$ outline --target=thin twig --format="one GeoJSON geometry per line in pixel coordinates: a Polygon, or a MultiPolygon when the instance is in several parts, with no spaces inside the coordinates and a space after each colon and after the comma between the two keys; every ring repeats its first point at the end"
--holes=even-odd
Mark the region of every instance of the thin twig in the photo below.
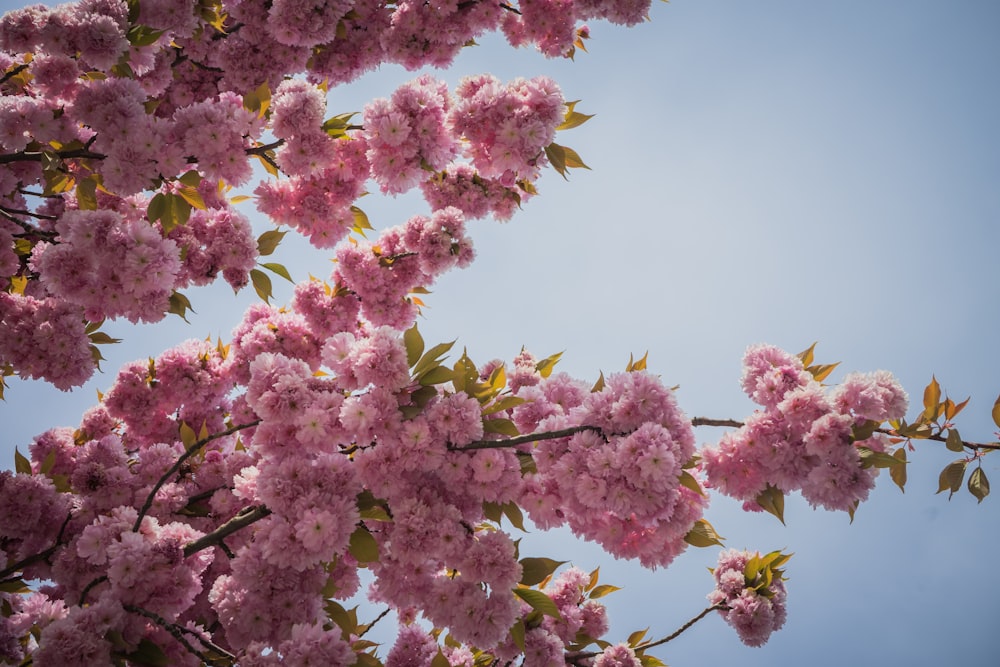
{"type": "Polygon", "coordinates": [[[168,621],[154,612],[132,605],[122,605],[126,611],[148,618],[167,631],[190,652],[207,664],[212,664],[217,661],[194,648],[184,637],[185,633],[194,637],[207,649],[217,654],[231,663],[235,662],[236,656],[202,636],[200,633],[168,621]]]}
{"type": "Polygon", "coordinates": [[[257,420],[248,423],[233,426],[224,431],[210,435],[192,444],[178,459],[170,469],[158,480],[149,493],[138,515],[133,527],[133,532],[138,532],[143,519],[153,504],[156,494],[164,484],[174,476],[188,458],[197,453],[200,449],[213,440],[230,435],[238,431],[258,425],[261,420],[257,420]]]}
{"type": "Polygon", "coordinates": [[[357,636],[358,638],[362,637],[373,627],[381,620],[385,617],[391,612],[391,608],[387,608],[380,613],[372,622],[366,625],[364,630],[360,632],[357,636]]]}

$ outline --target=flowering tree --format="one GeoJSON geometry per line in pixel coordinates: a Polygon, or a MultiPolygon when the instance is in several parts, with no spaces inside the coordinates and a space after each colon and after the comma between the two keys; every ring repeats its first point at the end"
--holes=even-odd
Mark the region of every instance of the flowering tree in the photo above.
{"type": "MultiPolygon", "coordinates": [[[[942,471],[941,488],[986,497],[990,487],[978,460],[998,445],[964,442],[951,421],[963,408],[930,383],[916,419],[906,422],[907,394],[888,373],[851,374],[837,387],[822,386],[833,367],[762,344],[747,349],[741,382],[760,409],[742,422],[685,417],[671,390],[633,358],[624,372],[585,382],[554,371],[559,355],[477,363],[447,343],[427,344],[414,323],[425,293],[439,275],[474,261],[465,220],[489,216],[506,221],[535,191],[541,170],[583,168],[583,160],[555,136],[588,120],[550,79],[468,78],[453,90],[426,74],[366,106],[360,115],[328,112],[326,91],[382,64],[447,66],[462,47],[484,32],[501,30],[513,46],[534,45],[549,57],[571,56],[587,36],[586,19],[634,25],[649,8],[644,2],[432,3],[94,0],[52,9],[33,5],[0,20],[0,195],[0,365],[5,376],[42,379],[64,390],[78,386],[96,370],[105,319],[153,322],[191,307],[181,290],[222,278],[237,290],[252,285],[264,302],[250,308],[226,342],[189,341],[126,367],[77,427],[46,430],[0,479],[1,657],[14,664],[307,664],[468,665],[523,660],[524,664],[657,665],[651,650],[676,636],[611,643],[602,597],[614,590],[596,575],[520,552],[513,534],[529,520],[541,529],[565,526],[613,555],[664,568],[685,548],[722,544],[703,514],[710,489],[782,518],[784,495],[798,490],[811,505],[853,514],[883,469],[902,488],[910,438],[935,439],[966,456],[942,471]],[[268,173],[252,190],[257,209],[336,255],[330,278],[298,283],[288,308],[271,306],[270,275],[289,276],[284,266],[267,260],[288,230],[255,233],[234,205],[254,178],[254,163],[268,173]],[[371,226],[356,201],[374,186],[388,195],[419,189],[431,210],[367,239],[371,226]],[[359,570],[371,572],[369,600],[398,615],[399,637],[386,652],[365,637],[377,619],[358,619],[359,570]],[[702,424],[735,428],[716,445],[697,450],[692,428],[702,424]]],[[[785,622],[785,554],[726,550],[720,555],[705,615],[718,611],[748,645],[759,646],[785,622]]]]}

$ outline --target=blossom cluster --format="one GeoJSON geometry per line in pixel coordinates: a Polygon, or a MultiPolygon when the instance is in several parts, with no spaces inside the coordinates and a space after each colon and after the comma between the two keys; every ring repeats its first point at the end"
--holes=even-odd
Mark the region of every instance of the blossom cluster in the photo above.
{"type": "Polygon", "coordinates": [[[677,405],[673,395],[656,378],[641,372],[610,375],[603,390],[589,393],[583,385],[561,374],[520,390],[517,395],[529,401],[514,409],[514,420],[522,430],[553,430],[582,425],[593,427],[566,438],[539,443],[535,460],[537,472],[526,476],[522,504],[535,524],[545,528],[567,524],[576,534],[599,543],[617,557],[638,558],[645,566],[667,566],[686,546],[684,539],[702,513],[708,499],[679,481],[696,450],[692,426],[677,405]]]}
{"type": "Polygon", "coordinates": [[[907,395],[891,374],[881,371],[869,374],[853,373],[828,393],[804,367],[800,359],[773,346],[758,345],[749,347],[744,357],[742,383],[745,392],[763,408],[750,416],[742,427],[725,435],[717,445],[706,447],[701,453],[701,466],[711,486],[730,496],[744,501],[747,508],[759,510],[758,496],[771,486],[785,494],[797,490],[813,505],[832,510],[851,511],[866,499],[877,474],[877,469],[863,467],[858,447],[884,453],[888,443],[885,437],[877,433],[862,439],[855,438],[855,429],[870,421],[878,423],[903,417],[907,406],[907,395]]]}
{"type": "Polygon", "coordinates": [[[760,646],[767,642],[771,634],[783,626],[787,617],[786,606],[787,592],[781,576],[774,576],[766,586],[751,586],[756,582],[747,580],[746,568],[751,559],[761,555],[733,549],[729,549],[720,553],[717,567],[712,571],[717,587],[708,595],[709,603],[722,606],[719,613],[737,632],[741,640],[749,646],[760,646]]]}

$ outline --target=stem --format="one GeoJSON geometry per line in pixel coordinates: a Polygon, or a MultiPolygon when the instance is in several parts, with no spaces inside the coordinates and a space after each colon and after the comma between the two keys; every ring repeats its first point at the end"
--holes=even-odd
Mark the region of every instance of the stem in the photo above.
{"type": "Polygon", "coordinates": [[[170,622],[153,612],[133,605],[122,605],[125,610],[152,620],[158,625],[166,630],[191,653],[199,658],[202,662],[211,665],[219,661],[194,648],[183,635],[186,633],[192,635],[207,649],[225,659],[231,664],[235,662],[236,656],[203,637],[197,632],[170,622]]]}
{"type": "Polygon", "coordinates": [[[372,622],[365,626],[365,629],[357,635],[358,638],[362,637],[373,627],[381,620],[385,617],[390,613],[391,609],[387,607],[387,608],[380,613],[372,622]]]}
{"type": "Polygon", "coordinates": [[[30,63],[23,63],[5,74],[0,80],[0,85],[5,83],[12,78],[16,76],[23,71],[29,67],[30,63]]]}
{"type": "MultiPolygon", "coordinates": [[[[637,653],[669,642],[676,638],[706,616],[713,611],[728,609],[728,605],[718,604],[709,607],[703,610],[693,618],[688,621],[674,632],[666,637],[656,641],[644,643],[631,648],[637,653]]],[[[580,652],[566,655],[566,662],[569,664],[579,665],[580,661],[597,657],[602,652],[580,652]]]]}
{"type": "Polygon", "coordinates": [[[184,547],[183,551],[184,557],[188,557],[202,550],[219,544],[229,535],[270,515],[271,511],[265,506],[250,506],[242,510],[234,517],[214,530],[184,547]]]}
{"type": "MultiPolygon", "coordinates": [[[[22,152],[7,154],[0,154],[0,164],[6,164],[14,162],[27,161],[41,162],[45,153],[38,151],[22,151],[22,152]]],[[[103,154],[94,152],[86,148],[63,151],[56,151],[54,154],[61,159],[85,158],[94,159],[105,159],[107,156],[103,154]]]]}
{"type": "Polygon", "coordinates": [[[743,422],[730,419],[715,419],[700,417],[696,417],[691,420],[692,426],[696,427],[703,426],[729,427],[738,428],[744,426],[743,422]]]}
{"type": "Polygon", "coordinates": [[[152,506],[156,494],[165,483],[174,476],[187,459],[195,454],[208,443],[216,439],[230,435],[238,431],[255,426],[260,423],[260,419],[246,424],[236,425],[222,432],[216,433],[196,442],[182,454],[170,469],[158,480],[149,493],[138,515],[133,527],[133,532],[137,532],[141,525],[142,520],[152,506]]]}
{"type": "Polygon", "coordinates": [[[599,427],[586,425],[582,425],[559,430],[525,435],[496,441],[484,440],[476,441],[463,446],[448,446],[448,451],[469,451],[485,449],[509,448],[542,440],[555,439],[566,437],[587,431],[602,432],[599,427]]]}
{"type": "Polygon", "coordinates": [[[687,622],[670,635],[654,642],[648,642],[635,647],[636,651],[644,650],[667,643],[678,637],[696,623],[713,611],[719,611],[728,609],[728,606],[724,604],[717,604],[706,608],[696,616],[687,622]]]}
{"type": "MultiPolygon", "coordinates": [[[[714,419],[699,417],[691,419],[693,426],[713,426],[739,428],[745,425],[744,423],[736,420],[728,419],[714,419]]],[[[892,428],[874,428],[874,432],[894,437],[906,438],[907,440],[920,439],[930,440],[943,443],[947,443],[947,438],[938,434],[934,434],[917,437],[913,436],[902,436],[892,428]]],[[[989,451],[1000,450],[1000,443],[981,443],[966,441],[962,441],[963,446],[975,450],[985,450],[989,451]]]]}

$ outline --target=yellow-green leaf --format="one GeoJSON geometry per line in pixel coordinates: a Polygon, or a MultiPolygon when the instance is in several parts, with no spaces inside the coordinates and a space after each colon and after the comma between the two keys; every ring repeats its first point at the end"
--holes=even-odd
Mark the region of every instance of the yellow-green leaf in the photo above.
{"type": "Polygon", "coordinates": [[[701,496],[705,496],[705,493],[695,477],[686,470],[682,470],[679,480],[680,484],[693,491],[701,496]]]}
{"type": "Polygon", "coordinates": [[[939,490],[935,493],[940,493],[946,490],[950,490],[949,499],[961,487],[968,461],[960,459],[948,464],[941,472],[939,476],[939,490]]]}
{"type": "Polygon", "coordinates": [[[971,474],[968,481],[967,487],[970,493],[981,503],[984,498],[989,494],[990,490],[989,482],[985,473],[981,467],[977,467],[971,474]]]}
{"type": "Polygon", "coordinates": [[[520,583],[526,586],[534,586],[540,583],[548,577],[560,566],[567,561],[558,561],[548,558],[527,557],[520,560],[522,568],[522,575],[520,583]]]}
{"type": "Polygon", "coordinates": [[[257,239],[257,249],[258,255],[264,256],[272,254],[279,244],[282,239],[287,233],[287,231],[270,230],[261,234],[257,239]]]}
{"type": "Polygon", "coordinates": [[[563,353],[564,352],[559,352],[537,362],[535,366],[536,371],[544,378],[548,378],[550,376],[553,369],[560,359],[563,353]]]}
{"type": "Polygon", "coordinates": [[[784,506],[784,497],[782,492],[774,486],[767,485],[764,491],[759,494],[755,500],[764,510],[775,516],[784,524],[783,514],[784,506]]]}
{"type": "Polygon", "coordinates": [[[589,596],[590,599],[598,599],[622,589],[619,587],[607,584],[596,586],[591,590],[589,596]]]}
{"type": "Polygon", "coordinates": [[[415,323],[411,328],[406,330],[403,335],[403,340],[407,355],[407,362],[409,367],[413,367],[417,363],[424,351],[424,342],[415,323]]]}
{"type": "Polygon", "coordinates": [[[953,428],[949,430],[946,442],[947,449],[961,454],[964,450],[964,444],[957,430],[953,428]]]}
{"type": "Polygon", "coordinates": [[[354,558],[361,564],[373,562],[379,560],[379,552],[377,543],[374,538],[365,527],[360,526],[351,534],[349,547],[349,551],[354,558]]]}
{"type": "Polygon", "coordinates": [[[930,420],[934,420],[937,416],[937,412],[941,393],[940,386],[933,375],[932,380],[924,390],[923,403],[925,410],[925,414],[930,420]]]}
{"type": "Polygon", "coordinates": [[[814,359],[814,350],[818,342],[814,342],[810,347],[804,350],[796,355],[800,360],[804,368],[809,367],[812,363],[814,359]]]}
{"type": "Polygon", "coordinates": [[[192,207],[199,210],[205,210],[207,207],[202,196],[196,188],[186,185],[179,188],[178,191],[179,196],[188,204],[192,207]]]}
{"type": "Polygon", "coordinates": [[[523,652],[525,651],[525,639],[526,629],[523,620],[518,619],[510,629],[510,635],[516,646],[523,652]]]}
{"type": "Polygon", "coordinates": [[[279,263],[261,263],[260,265],[265,268],[293,283],[294,282],[285,266],[279,263]]]}
{"type": "Polygon", "coordinates": [[[184,445],[186,450],[189,450],[198,440],[196,433],[186,422],[181,422],[179,429],[179,433],[181,441],[184,445]]]}
{"type": "Polygon", "coordinates": [[[890,477],[895,484],[905,493],[905,484],[907,480],[906,451],[905,447],[900,447],[893,453],[893,457],[900,461],[901,465],[896,465],[890,468],[890,477]]]}
{"type": "Polygon", "coordinates": [[[683,539],[688,543],[696,547],[723,546],[722,537],[718,535],[713,526],[706,519],[699,519],[683,539]]]}
{"type": "Polygon", "coordinates": [[[31,464],[28,458],[27,458],[19,452],[18,448],[15,447],[15,470],[17,473],[28,474],[32,474],[31,464]]]}
{"type": "Polygon", "coordinates": [[[446,366],[436,366],[425,371],[417,377],[417,381],[424,386],[429,386],[443,383],[451,381],[454,376],[454,371],[446,366]]]}
{"type": "Polygon", "coordinates": [[[1000,428],[1000,396],[998,396],[997,400],[996,400],[992,409],[992,417],[995,424],[1000,428]]]}
{"type": "Polygon", "coordinates": [[[250,277],[255,290],[259,297],[267,303],[272,296],[272,283],[269,277],[261,271],[253,268],[250,272],[250,277]]]}
{"type": "Polygon", "coordinates": [[[554,601],[548,596],[544,592],[528,588],[516,588],[512,591],[520,598],[535,610],[545,615],[561,620],[561,616],[554,601]]]}
{"type": "Polygon", "coordinates": [[[194,312],[190,302],[186,296],[179,292],[173,291],[169,299],[169,305],[168,312],[177,315],[187,322],[186,313],[189,309],[194,312]]]}
{"type": "Polygon", "coordinates": [[[509,419],[499,418],[483,419],[483,425],[484,433],[491,433],[505,435],[511,437],[515,437],[521,435],[515,424],[509,419]]]}

